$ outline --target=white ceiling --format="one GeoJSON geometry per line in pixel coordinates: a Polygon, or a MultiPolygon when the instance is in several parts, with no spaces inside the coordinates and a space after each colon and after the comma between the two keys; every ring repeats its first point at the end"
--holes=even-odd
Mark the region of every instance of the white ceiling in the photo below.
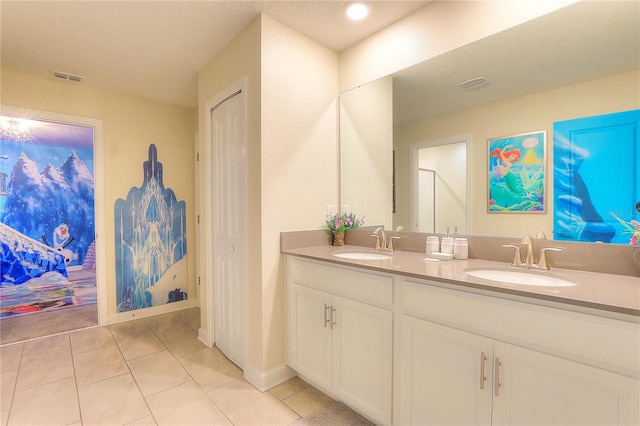
{"type": "MultiPolygon", "coordinates": [[[[400,124],[428,116],[433,116],[515,97],[566,86],[634,70],[640,69],[640,1],[581,1],[549,14],[429,60],[394,74],[394,124],[400,124]],[[469,91],[458,87],[458,83],[479,76],[486,76],[492,85],[469,91]]],[[[640,93],[637,86],[628,90],[636,90],[640,102],[640,93]]]]}
{"type": "Polygon", "coordinates": [[[251,22],[262,13],[333,50],[339,52],[426,5],[429,1],[371,1],[372,12],[365,22],[350,22],[342,15],[346,1],[299,1],[248,1],[238,0],[216,1],[4,1],[0,2],[2,68],[49,78],[51,69],[85,77],[83,84],[93,85],[166,103],[195,107],[197,103],[197,72],[251,22]]]}

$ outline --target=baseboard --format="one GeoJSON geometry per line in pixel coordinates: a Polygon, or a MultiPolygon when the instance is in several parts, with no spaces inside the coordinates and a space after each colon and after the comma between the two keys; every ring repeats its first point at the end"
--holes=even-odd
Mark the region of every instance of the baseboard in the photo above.
{"type": "Polygon", "coordinates": [[[298,374],[292,369],[284,364],[283,364],[265,372],[261,372],[257,370],[247,367],[244,370],[244,378],[248,381],[255,387],[262,392],[264,392],[296,376],[298,374]]]}
{"type": "Polygon", "coordinates": [[[112,314],[106,318],[106,323],[101,325],[107,326],[129,321],[146,318],[157,315],[174,312],[198,306],[196,299],[190,300],[179,301],[156,306],[124,312],[112,314]]]}

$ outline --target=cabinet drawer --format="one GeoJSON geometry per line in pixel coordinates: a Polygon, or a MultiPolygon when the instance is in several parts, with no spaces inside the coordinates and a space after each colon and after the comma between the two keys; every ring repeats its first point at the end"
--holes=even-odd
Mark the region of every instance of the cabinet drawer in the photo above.
{"type": "Polygon", "coordinates": [[[287,256],[287,278],[288,282],[312,288],[379,306],[391,308],[393,301],[393,277],[371,273],[363,273],[351,269],[331,266],[320,262],[310,261],[287,256]]]}

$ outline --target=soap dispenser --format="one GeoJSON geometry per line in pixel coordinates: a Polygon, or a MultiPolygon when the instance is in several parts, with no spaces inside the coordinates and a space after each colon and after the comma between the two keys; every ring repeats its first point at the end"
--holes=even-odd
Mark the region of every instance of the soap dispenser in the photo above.
{"type": "Polygon", "coordinates": [[[442,239],[441,248],[441,252],[444,253],[449,254],[453,254],[454,252],[454,239],[450,234],[450,230],[447,226],[445,235],[442,239]]]}

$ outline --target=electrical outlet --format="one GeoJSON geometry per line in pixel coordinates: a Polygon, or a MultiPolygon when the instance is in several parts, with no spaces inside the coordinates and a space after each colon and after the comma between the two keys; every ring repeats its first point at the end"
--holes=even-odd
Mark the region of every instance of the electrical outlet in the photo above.
{"type": "Polygon", "coordinates": [[[351,213],[350,209],[350,205],[346,204],[343,204],[342,207],[342,212],[345,213],[351,213]]]}
{"type": "Polygon", "coordinates": [[[336,206],[334,205],[327,205],[327,217],[330,218],[336,215],[336,206]]]}

